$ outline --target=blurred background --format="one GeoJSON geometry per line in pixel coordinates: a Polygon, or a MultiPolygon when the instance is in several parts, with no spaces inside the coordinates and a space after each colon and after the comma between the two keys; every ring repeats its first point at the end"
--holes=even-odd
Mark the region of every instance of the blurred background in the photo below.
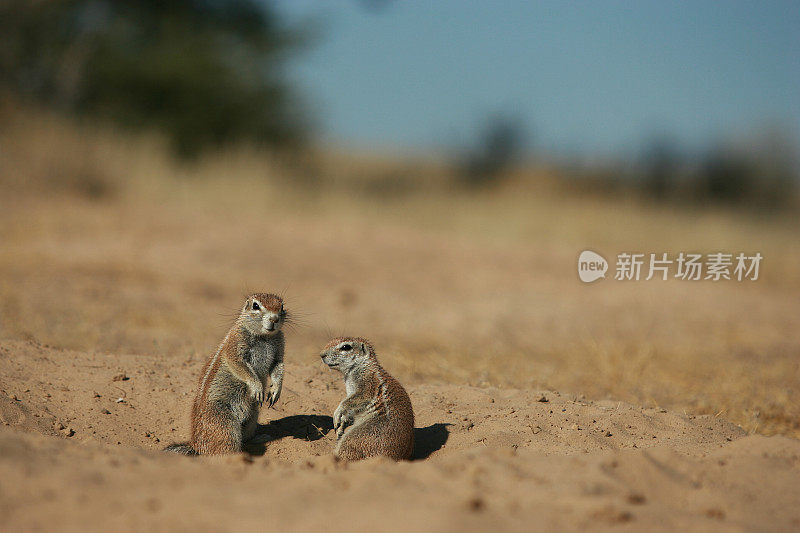
{"type": "Polygon", "coordinates": [[[794,2],[654,2],[597,4],[580,2],[502,3],[355,1],[337,3],[239,0],[117,1],[91,0],[4,1],[0,10],[0,338],[24,338],[69,349],[160,355],[197,366],[223,335],[247,291],[282,291],[296,316],[288,357],[311,363],[328,335],[347,332],[372,338],[389,367],[407,380],[439,381],[508,387],[550,387],[594,399],[605,397],[726,417],[752,431],[800,435],[800,269],[800,136],[800,9],[794,2]],[[764,257],[758,282],[602,281],[586,286],[576,278],[576,257],[588,248],[612,260],[619,253],[761,253],[764,257]]]}

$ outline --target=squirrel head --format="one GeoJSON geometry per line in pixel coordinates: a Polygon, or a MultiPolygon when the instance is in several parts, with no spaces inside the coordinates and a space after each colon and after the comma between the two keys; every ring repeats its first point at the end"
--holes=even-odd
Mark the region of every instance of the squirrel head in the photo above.
{"type": "Polygon", "coordinates": [[[248,297],[240,314],[240,322],[243,328],[253,335],[273,335],[280,330],[286,319],[287,314],[283,304],[282,298],[273,294],[261,293],[257,293],[248,297]]]}
{"type": "Polygon", "coordinates": [[[376,355],[374,349],[369,341],[363,338],[357,337],[339,337],[331,340],[323,349],[320,355],[324,363],[331,368],[338,370],[344,374],[348,374],[354,368],[376,359],[376,355]]]}

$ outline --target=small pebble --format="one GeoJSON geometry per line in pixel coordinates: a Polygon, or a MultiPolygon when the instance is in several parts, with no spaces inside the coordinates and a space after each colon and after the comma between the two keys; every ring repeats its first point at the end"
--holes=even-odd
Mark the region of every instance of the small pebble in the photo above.
{"type": "Polygon", "coordinates": [[[644,495],[637,493],[631,493],[627,498],[628,502],[635,505],[640,505],[645,503],[646,499],[644,495]]]}

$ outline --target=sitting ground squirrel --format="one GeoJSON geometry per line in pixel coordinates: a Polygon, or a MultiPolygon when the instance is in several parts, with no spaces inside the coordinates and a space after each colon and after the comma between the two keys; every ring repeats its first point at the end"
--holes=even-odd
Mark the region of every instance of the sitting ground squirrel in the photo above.
{"type": "Polygon", "coordinates": [[[242,450],[242,443],[252,438],[256,432],[259,409],[265,398],[264,391],[268,375],[271,381],[268,400],[270,407],[277,402],[281,392],[284,369],[284,338],[281,328],[287,317],[282,298],[273,294],[258,293],[248,297],[241,312],[214,355],[206,363],[201,374],[191,413],[191,440],[187,443],[169,445],[165,450],[188,455],[236,453],[242,450]]]}
{"type": "Polygon", "coordinates": [[[330,341],[320,354],[323,362],[331,368],[338,370],[344,375],[347,396],[336,409],[332,420],[337,433],[336,456],[347,461],[352,461],[379,455],[398,460],[411,459],[414,445],[414,417],[410,398],[402,386],[381,367],[371,344],[363,338],[341,337],[330,341]]]}

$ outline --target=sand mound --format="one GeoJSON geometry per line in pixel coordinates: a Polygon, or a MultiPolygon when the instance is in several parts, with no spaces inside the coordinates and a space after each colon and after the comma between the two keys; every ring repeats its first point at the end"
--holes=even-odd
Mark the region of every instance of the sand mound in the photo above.
{"type": "Polygon", "coordinates": [[[379,458],[345,466],[330,457],[334,439],[330,415],[344,393],[340,378],[315,361],[287,363],[286,385],[278,408],[262,411],[261,444],[251,446],[251,455],[190,459],[159,452],[165,444],[187,438],[189,403],[201,360],[177,362],[155,356],[61,351],[31,342],[7,341],[0,343],[0,511],[10,529],[37,528],[141,530],[218,530],[284,527],[335,530],[428,530],[543,529],[625,525],[639,529],[795,529],[800,527],[800,442],[788,438],[748,436],[738,427],[720,418],[639,408],[619,402],[587,400],[552,391],[513,390],[427,384],[408,386],[418,420],[416,461],[396,464],[379,458]]]}

